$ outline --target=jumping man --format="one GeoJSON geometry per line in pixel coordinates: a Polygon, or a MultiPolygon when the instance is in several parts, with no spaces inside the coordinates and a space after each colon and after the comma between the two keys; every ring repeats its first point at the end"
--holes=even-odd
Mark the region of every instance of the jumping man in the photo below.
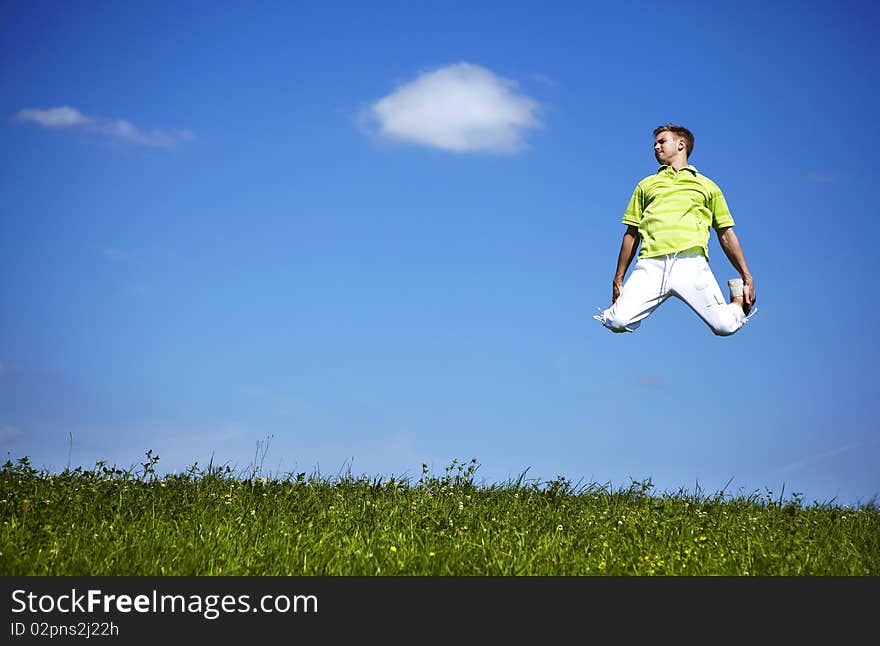
{"type": "Polygon", "coordinates": [[[671,296],[676,296],[693,309],[717,336],[731,335],[744,325],[755,311],[756,291],[739,241],[733,230],[734,222],[723,194],[717,185],[687,162],[695,144],[693,134],[684,126],[668,124],[654,129],[654,155],[660,166],[657,173],[644,178],[637,185],[622,220],[625,227],[612,288],[612,305],[594,317],[613,332],[632,332],[658,307],[671,296]],[[715,229],[721,247],[741,278],[728,280],[730,303],[726,301],[708,262],[708,242],[711,227],[715,229]],[[624,277],[641,242],[639,256],[631,275],[624,284],[624,277]]]}

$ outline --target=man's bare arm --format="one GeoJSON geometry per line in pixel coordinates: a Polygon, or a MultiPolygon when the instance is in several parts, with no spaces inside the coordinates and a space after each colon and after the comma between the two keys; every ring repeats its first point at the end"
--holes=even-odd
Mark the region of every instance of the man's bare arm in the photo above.
{"type": "Polygon", "coordinates": [[[618,258],[616,272],[613,280],[612,303],[616,301],[622,289],[624,279],[626,272],[636,253],[640,239],[640,235],[636,226],[628,225],[624,233],[618,258]]]}
{"type": "Polygon", "coordinates": [[[756,292],[753,278],[749,271],[740,243],[732,227],[725,227],[716,230],[721,247],[733,266],[739,273],[743,280],[743,309],[747,315],[756,300],[756,292]]]}

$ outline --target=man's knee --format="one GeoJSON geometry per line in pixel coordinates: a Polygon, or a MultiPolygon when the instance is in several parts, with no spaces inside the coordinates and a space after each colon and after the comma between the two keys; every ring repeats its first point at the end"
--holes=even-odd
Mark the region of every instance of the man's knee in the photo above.
{"type": "Polygon", "coordinates": [[[633,332],[639,327],[640,321],[635,322],[623,317],[613,307],[594,317],[601,322],[603,326],[616,333],[633,332]]]}
{"type": "Polygon", "coordinates": [[[739,330],[744,324],[743,316],[738,316],[734,313],[729,316],[724,318],[720,321],[715,322],[710,326],[714,334],[718,336],[730,336],[739,330]]]}

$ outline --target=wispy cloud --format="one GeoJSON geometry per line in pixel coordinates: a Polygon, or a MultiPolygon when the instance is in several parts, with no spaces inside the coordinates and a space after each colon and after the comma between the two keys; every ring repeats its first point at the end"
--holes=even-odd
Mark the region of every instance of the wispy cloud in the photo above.
{"type": "Polygon", "coordinates": [[[548,76],[541,74],[532,74],[529,78],[534,81],[545,85],[551,87],[556,87],[560,84],[556,80],[548,76]]]}
{"type": "Polygon", "coordinates": [[[45,128],[56,129],[73,129],[133,145],[160,147],[170,147],[177,143],[194,139],[195,135],[192,131],[186,130],[169,131],[156,129],[145,131],[125,119],[108,119],[87,115],[76,109],[68,106],[45,109],[28,108],[20,111],[14,116],[18,122],[32,123],[45,128]]]}
{"type": "Polygon", "coordinates": [[[499,76],[485,68],[467,63],[459,63],[428,72],[423,72],[415,79],[398,87],[394,92],[380,99],[371,106],[367,116],[378,125],[378,135],[391,140],[408,142],[460,153],[485,152],[512,154],[525,147],[525,135],[530,130],[542,127],[537,115],[541,106],[535,99],[517,92],[517,82],[499,76]]]}
{"type": "Polygon", "coordinates": [[[664,390],[666,386],[665,382],[662,377],[650,374],[643,374],[638,376],[636,380],[639,387],[646,389],[657,390],[664,390]]]}
{"type": "Polygon", "coordinates": [[[841,179],[839,175],[833,173],[809,171],[806,176],[809,181],[818,183],[831,184],[838,183],[841,179]]]}
{"type": "Polygon", "coordinates": [[[0,426],[0,442],[9,442],[15,438],[23,435],[23,432],[19,428],[7,425],[5,426],[0,426]]]}
{"type": "Polygon", "coordinates": [[[91,125],[93,120],[77,110],[69,107],[62,107],[42,110],[40,109],[25,109],[20,111],[17,115],[18,120],[24,122],[32,122],[47,128],[66,128],[91,125]]]}
{"type": "Polygon", "coordinates": [[[812,466],[825,460],[853,450],[858,449],[877,444],[880,440],[876,438],[874,440],[865,442],[851,443],[830,449],[820,453],[800,459],[794,461],[778,469],[781,472],[792,472],[800,470],[808,466],[812,466]]]}
{"type": "Polygon", "coordinates": [[[130,260],[130,254],[125,250],[121,248],[113,246],[100,247],[100,253],[104,258],[106,260],[113,262],[122,262],[130,260]]]}
{"type": "Polygon", "coordinates": [[[20,369],[20,364],[6,362],[0,361],[0,377],[2,377],[20,369]]]}

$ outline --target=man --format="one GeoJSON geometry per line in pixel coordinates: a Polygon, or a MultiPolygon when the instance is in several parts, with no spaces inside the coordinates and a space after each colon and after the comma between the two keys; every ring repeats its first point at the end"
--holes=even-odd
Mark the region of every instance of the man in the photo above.
{"type": "Polygon", "coordinates": [[[757,311],[755,286],[738,239],[733,230],[734,222],[722,192],[716,184],[687,163],[694,146],[694,135],[684,126],[667,124],[654,129],[654,155],[660,166],[656,174],[644,178],[637,185],[622,220],[626,226],[618,258],[612,291],[612,305],[594,317],[613,332],[632,332],[670,296],[676,296],[692,308],[717,336],[734,334],[757,311]],[[729,280],[730,303],[726,301],[708,263],[708,242],[711,227],[715,229],[721,247],[741,278],[729,280]],[[624,282],[624,277],[640,243],[639,258],[630,277],[624,282]]]}

